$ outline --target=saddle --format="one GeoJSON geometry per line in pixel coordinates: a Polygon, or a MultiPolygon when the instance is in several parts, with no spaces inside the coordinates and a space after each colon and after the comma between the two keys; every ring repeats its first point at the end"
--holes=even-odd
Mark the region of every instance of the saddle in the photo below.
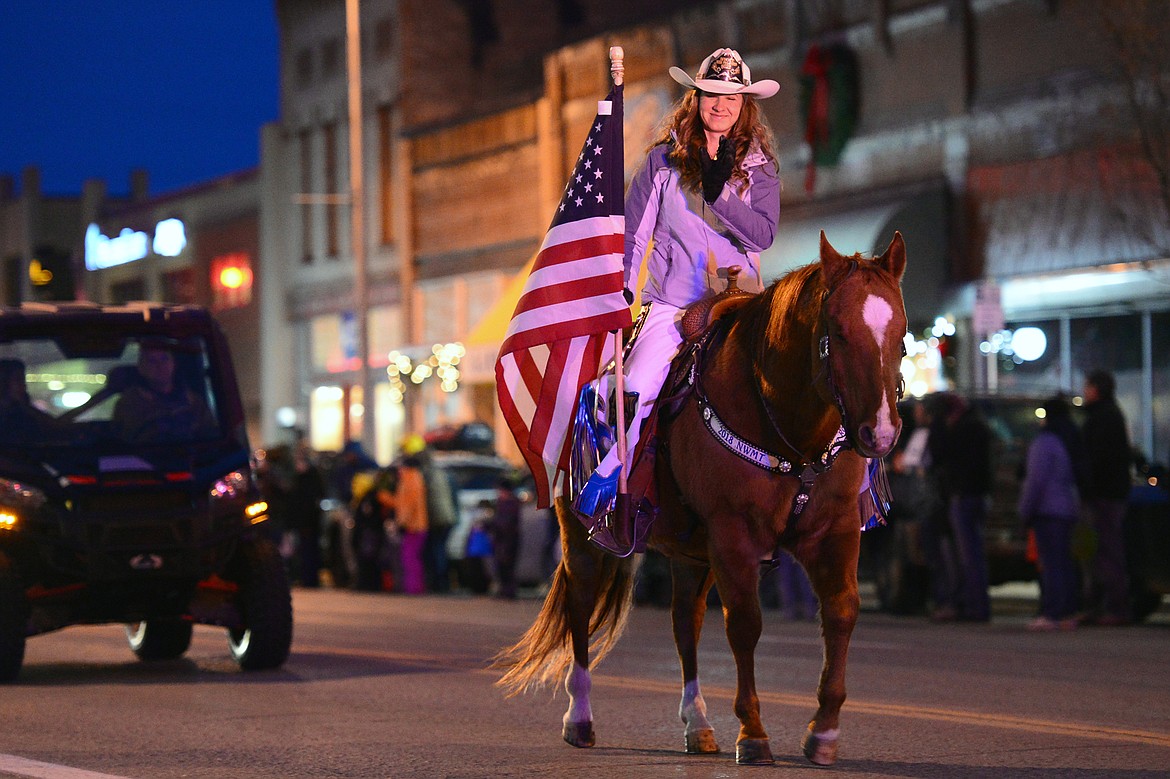
{"type": "Polygon", "coordinates": [[[742,270],[741,266],[736,265],[728,267],[728,282],[725,290],[712,296],[701,299],[687,308],[680,322],[680,329],[687,344],[693,343],[701,339],[718,319],[740,307],[756,295],[738,288],[738,276],[742,270]]]}
{"type": "MultiPolygon", "coordinates": [[[[719,320],[756,296],[738,287],[737,278],[742,269],[733,265],[728,270],[728,285],[723,291],[696,302],[686,309],[679,324],[685,345],[672,363],[665,382],[644,424],[638,447],[632,454],[627,479],[627,500],[620,495],[615,509],[596,517],[578,515],[596,545],[620,557],[645,550],[645,542],[658,511],[655,467],[658,451],[666,443],[659,433],[660,415],[675,416],[693,388],[686,378],[698,350],[708,346],[719,320]]],[[[609,431],[616,427],[616,404],[612,398],[605,406],[609,430],[598,428],[596,415],[587,409],[597,405],[598,399],[591,384],[583,389],[574,431],[573,458],[584,452],[596,452],[592,463],[581,463],[591,472],[604,453],[598,450],[612,437],[609,431]]],[[[636,395],[627,393],[627,419],[632,416],[631,401],[636,402],[636,395]]],[[[640,328],[636,324],[633,337],[625,348],[628,353],[640,328]]],[[[586,468],[574,463],[573,472],[584,475],[586,468]]]]}

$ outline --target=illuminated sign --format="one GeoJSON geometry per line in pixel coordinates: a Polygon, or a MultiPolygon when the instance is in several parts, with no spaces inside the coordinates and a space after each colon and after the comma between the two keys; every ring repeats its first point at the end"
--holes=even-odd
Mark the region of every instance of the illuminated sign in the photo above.
{"type": "Polygon", "coordinates": [[[153,246],[154,253],[161,256],[174,257],[180,255],[187,243],[185,235],[185,226],[179,219],[171,218],[160,222],[156,225],[153,246]]]}
{"type": "Polygon", "coordinates": [[[93,271],[128,263],[145,258],[151,248],[156,255],[173,257],[181,254],[187,243],[184,222],[173,218],[161,221],[155,226],[153,243],[146,232],[123,228],[117,237],[106,237],[97,224],[91,223],[85,232],[85,263],[87,269],[93,271]]]}
{"type": "Polygon", "coordinates": [[[253,274],[250,255],[244,252],[237,252],[217,256],[210,263],[210,278],[212,290],[212,310],[220,310],[244,306],[250,303],[252,298],[253,274]]]}
{"type": "Polygon", "coordinates": [[[40,260],[34,259],[29,263],[29,274],[30,282],[35,286],[44,286],[49,284],[55,276],[50,270],[44,268],[40,260]]]}

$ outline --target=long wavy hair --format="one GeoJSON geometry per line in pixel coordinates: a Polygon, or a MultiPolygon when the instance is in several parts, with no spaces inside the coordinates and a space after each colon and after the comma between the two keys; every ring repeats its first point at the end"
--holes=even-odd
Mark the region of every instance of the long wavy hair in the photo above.
{"type": "MultiPolygon", "coordinates": [[[[687,91],[674,110],[663,122],[650,148],[665,144],[669,145],[668,162],[679,171],[683,186],[697,193],[701,186],[701,172],[700,151],[706,144],[704,128],[699,112],[700,91],[691,89],[687,91]]],[[[744,94],[739,118],[731,129],[729,137],[735,152],[735,166],[730,180],[740,191],[747,184],[747,172],[743,166],[744,159],[753,148],[758,148],[772,164],[778,167],[773,148],[772,133],[755,97],[744,94]]]]}

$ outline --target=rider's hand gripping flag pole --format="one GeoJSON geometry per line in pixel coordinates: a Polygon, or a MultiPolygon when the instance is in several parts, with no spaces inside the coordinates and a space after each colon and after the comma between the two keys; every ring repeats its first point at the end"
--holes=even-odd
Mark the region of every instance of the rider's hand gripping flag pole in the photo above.
{"type": "MultiPolygon", "coordinates": [[[[615,443],[621,465],[619,470],[617,494],[615,500],[615,516],[619,518],[617,527],[623,527],[628,524],[625,520],[629,515],[629,498],[627,477],[628,471],[627,462],[628,458],[626,428],[623,352],[624,348],[622,328],[614,332],[616,420],[617,434],[615,443]]],[[[621,46],[614,46],[609,49],[611,68],[611,76],[615,86],[622,86],[624,79],[624,52],[621,46]]]]}

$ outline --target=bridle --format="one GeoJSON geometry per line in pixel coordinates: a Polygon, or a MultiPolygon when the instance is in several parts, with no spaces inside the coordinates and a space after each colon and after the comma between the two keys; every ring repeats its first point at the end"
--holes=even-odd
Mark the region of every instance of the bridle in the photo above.
{"type": "MultiPolygon", "coordinates": [[[[852,259],[849,267],[841,281],[831,289],[827,290],[821,305],[819,321],[818,353],[820,368],[813,382],[824,382],[827,395],[833,401],[841,418],[842,426],[847,433],[852,429],[842,396],[833,375],[830,359],[830,339],[827,316],[829,299],[842,286],[844,282],[859,266],[858,260],[852,259]]],[[[904,397],[906,388],[904,375],[899,370],[895,389],[897,400],[901,401],[904,397]]],[[[905,357],[907,353],[904,339],[901,343],[901,357],[905,357]]],[[[775,430],[776,424],[769,410],[768,416],[775,430]]],[[[759,395],[763,401],[762,390],[759,395]]]]}

